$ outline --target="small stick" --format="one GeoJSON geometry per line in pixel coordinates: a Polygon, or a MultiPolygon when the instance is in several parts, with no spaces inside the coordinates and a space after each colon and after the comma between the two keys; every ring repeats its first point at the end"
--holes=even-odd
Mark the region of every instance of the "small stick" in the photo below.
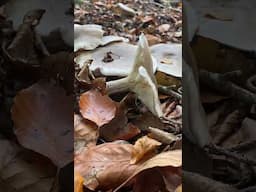
{"type": "Polygon", "coordinates": [[[153,139],[155,139],[159,141],[164,144],[168,144],[168,145],[177,140],[178,138],[178,137],[171,133],[167,132],[164,131],[156,128],[150,127],[149,126],[147,130],[153,135],[151,135],[153,139]]]}
{"type": "Polygon", "coordinates": [[[256,148],[256,140],[252,140],[247,142],[242,143],[230,148],[228,148],[228,150],[233,151],[241,151],[246,150],[252,148],[256,148]]]}
{"type": "Polygon", "coordinates": [[[159,92],[163,92],[161,93],[166,94],[172,96],[177,99],[180,100],[182,99],[182,95],[174,91],[169,87],[165,86],[159,86],[158,88],[159,92]]]}
{"type": "Polygon", "coordinates": [[[216,73],[209,72],[205,70],[200,70],[200,81],[205,85],[212,88],[217,91],[223,94],[228,95],[229,95],[235,99],[244,101],[246,103],[251,104],[255,104],[256,102],[256,94],[253,93],[231,82],[226,80],[225,75],[226,74],[223,75],[216,73]]]}
{"type": "Polygon", "coordinates": [[[234,152],[229,151],[220,147],[215,145],[216,146],[210,146],[206,147],[206,151],[208,149],[210,153],[212,153],[218,155],[222,155],[229,156],[240,161],[253,166],[256,166],[256,160],[251,159],[247,157],[239,155],[234,152]]]}

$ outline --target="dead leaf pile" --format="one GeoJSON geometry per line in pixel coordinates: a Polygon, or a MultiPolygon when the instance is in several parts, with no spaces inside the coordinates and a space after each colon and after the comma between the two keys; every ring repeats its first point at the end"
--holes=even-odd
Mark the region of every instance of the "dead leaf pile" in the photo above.
{"type": "Polygon", "coordinates": [[[80,49],[75,52],[76,74],[76,97],[77,107],[75,117],[75,155],[76,191],[83,192],[88,190],[95,191],[133,191],[137,192],[146,191],[150,192],[159,191],[166,191],[173,192],[181,189],[181,168],[182,164],[181,153],[182,110],[181,73],[181,46],[180,42],[181,38],[177,33],[181,27],[179,23],[181,18],[181,8],[179,4],[176,8],[162,4],[153,4],[140,1],[128,1],[124,2],[110,1],[86,1],[75,6],[75,20],[77,27],[88,29],[96,33],[86,32],[81,34],[77,39],[80,49]],[[122,42],[112,41],[114,37],[108,35],[114,35],[116,39],[122,37],[130,39],[122,42]],[[102,43],[105,39],[110,39],[109,43],[102,43]],[[88,44],[92,45],[89,50],[88,44]]]}
{"type": "MultiPolygon", "coordinates": [[[[184,111],[189,113],[183,115],[184,123],[183,131],[186,139],[183,140],[184,158],[184,182],[183,189],[200,192],[207,191],[238,191],[255,190],[255,167],[256,163],[255,158],[255,134],[256,118],[255,113],[256,95],[254,90],[255,86],[255,75],[256,71],[255,62],[255,57],[249,53],[256,48],[250,43],[254,41],[255,37],[251,36],[251,32],[255,30],[251,16],[255,14],[255,4],[248,1],[236,1],[228,2],[191,0],[193,1],[184,1],[185,16],[184,21],[185,29],[183,49],[183,71],[187,75],[183,78],[184,92],[184,106],[188,107],[184,111]],[[192,154],[197,161],[192,165],[189,158],[192,154]],[[234,38],[237,33],[241,34],[242,38],[234,38]]],[[[174,113],[169,113],[172,115],[178,115],[176,108],[174,113]]],[[[173,108],[171,103],[169,108],[173,108]]]]}
{"type": "MultiPolygon", "coordinates": [[[[52,8],[57,1],[51,3],[38,1],[7,1],[1,2],[0,35],[1,54],[0,57],[0,101],[0,143],[1,147],[0,156],[0,191],[35,192],[33,191],[44,192],[70,191],[73,185],[73,171],[68,171],[68,166],[73,160],[74,129],[73,116],[73,97],[72,97],[74,73],[73,56],[73,50],[67,42],[71,39],[63,38],[62,32],[61,22],[56,22],[56,17],[52,20],[51,12],[62,17],[63,21],[67,21],[72,15],[63,13],[73,6],[69,2],[63,3],[59,7],[63,12],[61,13],[52,8]],[[38,9],[38,4],[42,5],[43,9],[38,9]],[[55,33],[50,30],[60,30],[55,33]],[[65,182],[62,181],[65,176],[65,182]]],[[[78,131],[82,139],[86,133],[78,131]]],[[[68,36],[67,30],[64,35],[68,36]]]]}

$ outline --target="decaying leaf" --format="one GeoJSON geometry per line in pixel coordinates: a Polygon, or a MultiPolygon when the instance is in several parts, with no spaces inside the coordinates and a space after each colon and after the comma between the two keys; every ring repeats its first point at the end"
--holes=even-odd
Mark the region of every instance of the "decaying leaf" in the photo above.
{"type": "Polygon", "coordinates": [[[123,182],[135,171],[136,165],[130,165],[131,152],[134,147],[130,144],[120,144],[113,142],[111,143],[107,143],[91,147],[75,157],[75,171],[79,172],[85,179],[84,185],[88,188],[92,190],[99,189],[106,191],[121,184],[123,182]]]}
{"type": "MultiPolygon", "coordinates": [[[[164,152],[157,155],[146,161],[136,168],[136,171],[123,183],[118,188],[113,191],[116,192],[124,186],[130,181],[137,175],[146,170],[151,169],[155,167],[169,167],[173,168],[173,171],[176,172],[178,171],[177,168],[180,168],[182,164],[182,154],[181,150],[174,150],[172,151],[164,152]]],[[[178,187],[179,183],[176,187],[178,187]]],[[[179,174],[181,174],[180,172],[179,174]]],[[[181,180],[180,181],[181,183],[181,180]]]]}
{"type": "Polygon", "coordinates": [[[157,147],[161,145],[161,143],[157,141],[146,136],[143,137],[137,140],[134,146],[134,148],[132,152],[132,155],[130,163],[133,164],[135,164],[140,161],[144,157],[147,155],[151,155],[155,153],[155,151],[154,151],[157,147]]]}
{"type": "Polygon", "coordinates": [[[84,179],[79,173],[75,171],[74,178],[74,192],[83,192],[83,187],[84,179]]]}
{"type": "Polygon", "coordinates": [[[50,83],[51,82],[41,81],[35,84],[30,87],[19,92],[19,94],[15,97],[14,104],[12,108],[12,118],[14,122],[15,133],[19,141],[23,146],[46,156],[52,160],[58,167],[62,167],[72,161],[73,157],[73,146],[69,145],[73,138],[73,119],[70,117],[73,112],[72,97],[66,95],[65,90],[50,83]]]}
{"type": "Polygon", "coordinates": [[[100,128],[100,136],[101,136],[107,141],[111,141],[123,139],[121,140],[127,140],[132,138],[140,133],[140,129],[139,129],[134,125],[132,123],[128,123],[127,112],[127,107],[126,107],[121,104],[117,105],[117,110],[114,118],[109,122],[101,127],[100,128]]]}
{"type": "MultiPolygon", "coordinates": [[[[105,190],[112,189],[117,187],[120,188],[126,184],[135,176],[143,171],[156,167],[171,167],[175,170],[181,166],[181,150],[172,151],[161,153],[155,156],[150,159],[146,158],[138,164],[131,164],[132,154],[134,149],[136,145],[134,146],[130,144],[117,142],[111,142],[91,147],[79,154],[75,158],[75,171],[79,172],[83,176],[85,180],[84,185],[88,188],[92,190],[100,189],[105,190]]],[[[149,150],[148,146],[142,146],[140,150],[149,150]]],[[[177,171],[169,171],[174,173],[177,171]]]]}
{"type": "Polygon", "coordinates": [[[0,153],[0,182],[1,190],[11,192],[11,191],[26,192],[32,192],[36,191],[41,192],[49,192],[53,182],[55,174],[55,169],[53,164],[47,159],[42,157],[37,154],[25,150],[16,145],[16,144],[9,141],[1,138],[0,141],[1,148],[0,153]]]}
{"type": "Polygon", "coordinates": [[[88,145],[95,145],[97,141],[99,135],[97,125],[95,124],[94,123],[82,118],[80,115],[76,114],[74,116],[74,128],[75,152],[80,151],[82,148],[87,146],[88,145]]]}
{"type": "Polygon", "coordinates": [[[99,91],[95,90],[91,90],[84,93],[80,96],[80,100],[79,104],[81,113],[84,118],[92,121],[98,125],[99,127],[111,121],[115,116],[117,108],[116,103],[110,99],[107,95],[102,95],[99,91]]]}

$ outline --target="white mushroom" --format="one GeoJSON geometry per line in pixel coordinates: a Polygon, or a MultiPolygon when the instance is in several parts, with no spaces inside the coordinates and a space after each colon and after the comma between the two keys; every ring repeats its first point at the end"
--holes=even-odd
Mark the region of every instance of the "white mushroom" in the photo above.
{"type": "Polygon", "coordinates": [[[142,34],[139,39],[139,44],[138,46],[134,63],[131,73],[127,77],[117,80],[107,82],[107,89],[110,94],[122,91],[131,90],[129,91],[135,92],[138,97],[148,108],[155,116],[162,117],[162,111],[160,106],[160,102],[158,96],[157,84],[154,75],[153,63],[149,48],[148,43],[144,35],[142,34]]]}
{"type": "Polygon", "coordinates": [[[74,50],[75,52],[79,50],[93,50],[99,46],[104,46],[113,42],[124,41],[128,41],[128,40],[122,37],[114,36],[103,36],[104,32],[102,28],[102,26],[94,24],[87,24],[83,25],[75,24],[74,27],[74,50]]]}
{"type": "Polygon", "coordinates": [[[182,77],[182,45],[180,44],[158,44],[151,46],[151,52],[153,57],[156,58],[157,62],[157,70],[172,76],[178,77],[182,77]]]}
{"type": "Polygon", "coordinates": [[[86,25],[82,25],[74,24],[74,51],[81,50],[79,49],[88,50],[92,50],[99,46],[101,43],[104,32],[102,29],[103,28],[99,25],[90,24],[86,25]]]}
{"type": "MultiPolygon", "coordinates": [[[[82,68],[85,62],[89,60],[93,60],[89,68],[91,72],[97,76],[97,73],[100,73],[100,75],[109,76],[118,76],[120,77],[129,75],[133,69],[134,59],[136,55],[137,46],[131,44],[125,43],[116,43],[103,47],[97,48],[96,50],[87,52],[83,52],[79,53],[77,57],[75,58],[75,62],[80,65],[81,69],[82,68]]],[[[156,70],[156,60],[152,58],[154,62],[154,73],[156,70]]]]}

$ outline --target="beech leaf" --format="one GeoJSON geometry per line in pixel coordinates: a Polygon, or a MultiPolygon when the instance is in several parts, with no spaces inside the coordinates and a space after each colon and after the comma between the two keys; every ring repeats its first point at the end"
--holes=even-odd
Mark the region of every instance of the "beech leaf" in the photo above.
{"type": "Polygon", "coordinates": [[[79,107],[80,105],[80,111],[82,115],[84,118],[92,121],[98,125],[99,127],[111,121],[115,116],[117,108],[116,103],[113,101],[106,95],[102,95],[99,91],[95,90],[91,90],[84,93],[80,96],[79,107]]]}
{"type": "Polygon", "coordinates": [[[30,87],[19,92],[14,100],[14,104],[12,108],[12,118],[14,123],[15,133],[21,145],[27,148],[35,151],[49,158],[59,167],[63,167],[73,160],[73,145],[70,145],[71,142],[66,141],[73,141],[73,119],[71,118],[73,113],[72,97],[66,95],[64,89],[55,86],[45,81],[38,82],[40,83],[35,84],[30,87]]]}

